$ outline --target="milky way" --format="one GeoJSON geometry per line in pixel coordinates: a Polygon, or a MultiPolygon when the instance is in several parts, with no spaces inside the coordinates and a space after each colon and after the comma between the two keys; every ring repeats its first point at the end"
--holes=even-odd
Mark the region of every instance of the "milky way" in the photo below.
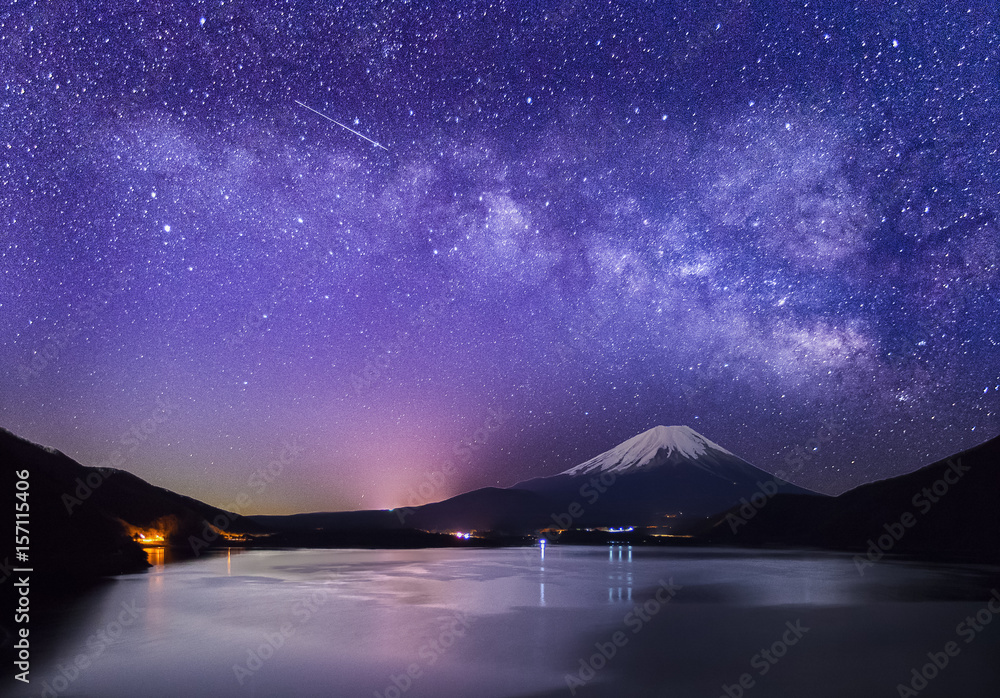
{"type": "Polygon", "coordinates": [[[152,482],[224,506],[246,493],[253,513],[392,507],[560,471],[656,424],[686,424],[757,465],[827,493],[908,471],[1000,432],[1000,184],[997,11],[994,3],[567,2],[450,4],[283,2],[12,4],[2,17],[0,316],[0,425],[92,465],[114,463],[152,482]]]}

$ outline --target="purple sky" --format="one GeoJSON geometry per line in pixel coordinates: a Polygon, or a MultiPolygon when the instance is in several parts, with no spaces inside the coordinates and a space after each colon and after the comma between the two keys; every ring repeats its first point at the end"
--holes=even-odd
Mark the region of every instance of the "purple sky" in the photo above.
{"type": "Polygon", "coordinates": [[[828,493],[915,468],[1000,433],[1000,177],[996,3],[692,2],[433,4],[317,2],[89,4],[14,3],[2,18],[0,148],[0,425],[93,466],[113,460],[151,482],[224,507],[247,493],[253,513],[392,507],[560,471],[657,424],[686,424],[765,470],[795,470],[791,480],[828,493]],[[386,151],[295,103],[296,99],[385,146],[386,151]]]}

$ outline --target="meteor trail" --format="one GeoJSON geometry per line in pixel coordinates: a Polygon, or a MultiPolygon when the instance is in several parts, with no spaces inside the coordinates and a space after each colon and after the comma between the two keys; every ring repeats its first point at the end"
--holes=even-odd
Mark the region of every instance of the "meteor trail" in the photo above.
{"type": "Polygon", "coordinates": [[[293,100],[299,105],[313,112],[358,136],[370,142],[376,146],[385,150],[388,152],[389,149],[377,142],[341,123],[333,119],[319,111],[297,100],[293,100]]]}

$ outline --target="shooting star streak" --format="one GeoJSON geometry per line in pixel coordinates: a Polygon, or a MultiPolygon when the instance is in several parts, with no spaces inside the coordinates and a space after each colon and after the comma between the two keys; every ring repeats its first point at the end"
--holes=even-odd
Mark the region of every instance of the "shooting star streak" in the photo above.
{"type": "Polygon", "coordinates": [[[297,100],[293,100],[299,105],[311,111],[362,138],[380,148],[388,152],[389,149],[377,142],[341,123],[333,119],[319,111],[297,100]]]}

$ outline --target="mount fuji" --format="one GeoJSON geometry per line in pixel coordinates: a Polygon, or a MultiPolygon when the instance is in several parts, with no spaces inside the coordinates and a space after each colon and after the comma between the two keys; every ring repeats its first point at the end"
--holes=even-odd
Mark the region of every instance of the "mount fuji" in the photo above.
{"type": "Polygon", "coordinates": [[[597,456],[565,471],[560,474],[574,476],[610,473],[622,475],[669,465],[678,465],[689,463],[708,472],[723,476],[726,461],[734,459],[739,460],[735,455],[686,426],[657,426],[632,438],[597,456]]]}
{"type": "Polygon", "coordinates": [[[770,497],[778,493],[821,496],[753,466],[687,426],[657,426],[627,440],[605,452],[553,476],[534,478],[506,488],[484,488],[410,510],[407,524],[427,530],[498,530],[510,532],[528,532],[548,528],[642,527],[667,532],[681,532],[750,498],[770,497]]]}

